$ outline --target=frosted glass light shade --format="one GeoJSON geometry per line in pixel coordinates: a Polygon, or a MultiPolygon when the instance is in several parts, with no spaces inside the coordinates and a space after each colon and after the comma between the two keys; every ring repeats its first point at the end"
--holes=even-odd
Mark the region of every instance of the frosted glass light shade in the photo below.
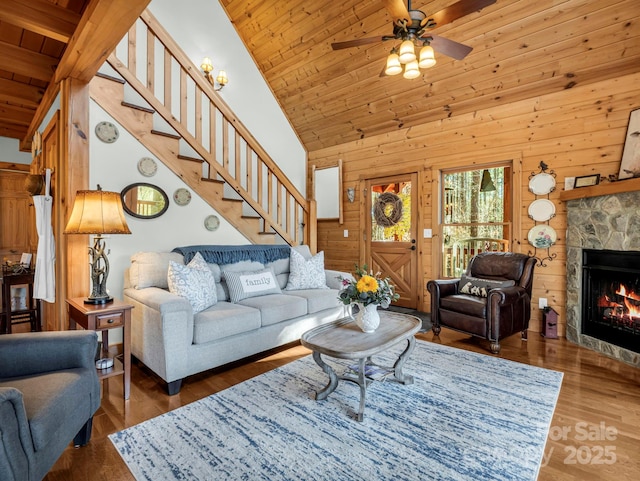
{"type": "Polygon", "coordinates": [[[227,84],[228,82],[228,78],[225,70],[220,70],[217,77],[216,76],[216,81],[217,81],[219,85],[223,86],[227,84]]]}
{"type": "Polygon", "coordinates": [[[433,67],[436,63],[436,61],[433,48],[428,45],[422,47],[420,51],[419,62],[419,68],[428,68],[433,67]]]}
{"type": "Polygon", "coordinates": [[[213,67],[212,60],[208,57],[204,57],[201,65],[201,69],[206,73],[210,73],[213,70],[214,66],[213,67]]]}
{"type": "Polygon", "coordinates": [[[400,74],[402,71],[402,66],[401,66],[398,54],[392,52],[387,58],[385,74],[389,76],[400,74]]]}
{"type": "Polygon", "coordinates": [[[406,40],[402,42],[399,51],[399,59],[400,63],[405,64],[416,60],[415,50],[415,46],[411,40],[406,40]]]}
{"type": "Polygon", "coordinates": [[[403,76],[406,79],[412,79],[417,78],[420,74],[419,66],[417,61],[415,60],[411,62],[410,62],[405,65],[405,68],[403,76]]]}

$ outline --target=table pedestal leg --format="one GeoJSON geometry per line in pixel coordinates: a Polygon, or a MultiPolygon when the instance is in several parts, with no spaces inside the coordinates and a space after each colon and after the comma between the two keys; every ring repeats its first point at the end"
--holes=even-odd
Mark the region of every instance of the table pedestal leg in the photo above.
{"type": "Polygon", "coordinates": [[[414,349],[415,345],[415,336],[410,336],[407,340],[408,344],[406,348],[400,355],[394,365],[394,380],[403,384],[413,384],[414,380],[413,376],[404,374],[402,370],[404,365],[406,361],[409,357],[414,349]]]}
{"type": "Polygon", "coordinates": [[[333,369],[327,364],[323,361],[319,352],[314,351],[312,355],[314,360],[322,369],[329,377],[329,383],[321,390],[316,392],[315,400],[323,400],[327,398],[336,388],[338,384],[338,377],[333,369]]]}

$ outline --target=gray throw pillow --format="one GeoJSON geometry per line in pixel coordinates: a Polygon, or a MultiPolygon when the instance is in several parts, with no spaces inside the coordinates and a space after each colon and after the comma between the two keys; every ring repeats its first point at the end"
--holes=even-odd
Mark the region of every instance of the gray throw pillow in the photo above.
{"type": "Polygon", "coordinates": [[[280,294],[281,290],[274,274],[270,268],[266,268],[258,271],[223,271],[228,289],[231,302],[236,303],[246,298],[255,297],[271,294],[280,294]]]}
{"type": "Polygon", "coordinates": [[[484,279],[463,275],[462,276],[459,282],[459,293],[472,295],[485,298],[488,297],[488,293],[491,289],[500,288],[511,287],[515,285],[515,281],[511,280],[507,280],[503,281],[484,279]]]}

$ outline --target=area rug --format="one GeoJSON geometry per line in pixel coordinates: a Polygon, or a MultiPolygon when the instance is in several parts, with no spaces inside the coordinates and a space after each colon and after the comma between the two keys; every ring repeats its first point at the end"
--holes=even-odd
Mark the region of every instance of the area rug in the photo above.
{"type": "MultiPolygon", "coordinates": [[[[386,381],[373,383],[368,390],[364,422],[358,422],[352,417],[359,403],[359,387],[343,381],[325,401],[314,401],[314,391],[326,385],[327,377],[309,356],[288,364],[198,401],[109,436],[137,480],[262,480],[266,481],[303,480],[334,481],[359,480],[439,480],[462,481],[515,480],[534,481],[537,477],[550,424],[562,381],[562,373],[419,340],[403,371],[416,377],[413,385],[403,385],[386,381]]],[[[373,359],[380,363],[390,361],[381,356],[373,359]]],[[[346,363],[335,370],[349,369],[346,363]]]]}

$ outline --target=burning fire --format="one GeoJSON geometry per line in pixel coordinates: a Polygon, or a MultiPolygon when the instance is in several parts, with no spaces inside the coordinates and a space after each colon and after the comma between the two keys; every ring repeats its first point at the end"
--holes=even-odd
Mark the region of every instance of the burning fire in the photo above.
{"type": "Polygon", "coordinates": [[[627,292],[627,288],[621,283],[620,287],[616,293],[624,298],[624,304],[628,311],[628,315],[631,317],[640,317],[640,307],[637,302],[640,302],[640,295],[639,295],[632,291],[627,292]]]}

